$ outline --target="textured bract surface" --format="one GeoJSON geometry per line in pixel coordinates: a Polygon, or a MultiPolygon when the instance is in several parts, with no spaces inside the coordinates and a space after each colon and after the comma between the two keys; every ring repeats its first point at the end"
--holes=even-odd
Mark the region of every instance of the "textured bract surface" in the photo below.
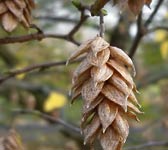
{"type": "Polygon", "coordinates": [[[3,28],[8,32],[12,32],[18,25],[20,23],[25,27],[27,28],[30,27],[31,23],[31,11],[35,6],[35,4],[33,0],[2,0],[4,1],[0,1],[0,20],[3,28]]]}
{"type": "Polygon", "coordinates": [[[84,143],[92,144],[96,138],[98,138],[104,150],[121,150],[123,145],[125,142],[129,133],[129,125],[127,119],[130,118],[139,121],[136,115],[142,113],[139,109],[140,106],[134,94],[136,92],[136,88],[132,78],[131,74],[135,75],[135,68],[132,61],[125,52],[118,48],[110,46],[103,38],[99,37],[95,37],[94,39],[88,41],[80,46],[78,50],[70,57],[68,61],[71,61],[77,58],[82,54],[86,54],[86,57],[84,59],[74,72],[72,81],[73,81],[72,91],[73,101],[79,96],[83,96],[82,97],[84,101],[82,113],[83,117],[81,123],[81,127],[85,138],[84,143]]]}

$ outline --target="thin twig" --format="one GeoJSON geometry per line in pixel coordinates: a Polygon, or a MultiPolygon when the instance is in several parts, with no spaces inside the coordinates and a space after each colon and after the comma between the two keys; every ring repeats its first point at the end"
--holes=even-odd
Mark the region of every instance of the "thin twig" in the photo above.
{"type": "Polygon", "coordinates": [[[137,150],[141,149],[141,150],[145,148],[152,147],[161,146],[168,147],[168,141],[151,141],[144,144],[141,144],[139,145],[126,148],[124,149],[127,150],[137,150]]]}
{"type": "Polygon", "coordinates": [[[101,10],[100,11],[100,36],[103,37],[104,37],[104,30],[105,32],[104,23],[104,16],[101,10]]]}
{"type": "MultiPolygon", "coordinates": [[[[7,80],[20,74],[30,72],[38,69],[39,70],[49,69],[49,68],[57,66],[64,65],[66,64],[66,60],[62,61],[57,62],[59,61],[53,62],[47,62],[39,64],[37,64],[25,67],[25,68],[15,70],[6,72],[7,75],[5,75],[1,77],[0,78],[0,84],[7,80]]],[[[74,63],[81,61],[83,58],[80,58],[80,59],[70,62],[71,64],[74,63]]]]}
{"type": "Polygon", "coordinates": [[[30,27],[31,28],[36,29],[38,33],[43,33],[42,29],[40,28],[35,24],[31,24],[30,27]]]}
{"type": "Polygon", "coordinates": [[[52,21],[56,21],[59,22],[57,21],[61,22],[72,23],[78,23],[78,20],[77,19],[73,19],[69,18],[66,16],[62,17],[56,16],[44,15],[46,16],[35,16],[34,18],[38,20],[43,20],[47,21],[45,20],[52,21]]]}
{"type": "Polygon", "coordinates": [[[80,28],[87,19],[89,16],[84,14],[84,10],[81,10],[81,15],[80,20],[69,33],[69,35],[68,33],[69,37],[73,37],[74,35],[80,28]]]}
{"type": "Polygon", "coordinates": [[[10,37],[0,38],[0,44],[4,44],[17,43],[21,43],[30,41],[34,40],[38,40],[41,41],[42,39],[49,38],[56,38],[66,40],[71,42],[76,45],[80,45],[78,42],[73,39],[73,40],[69,38],[68,39],[66,35],[50,34],[41,33],[37,32],[38,33],[28,34],[29,35],[16,36],[10,37]]]}
{"type": "Polygon", "coordinates": [[[164,0],[159,0],[154,10],[144,24],[143,26],[141,22],[142,22],[141,16],[142,14],[140,13],[139,17],[138,15],[137,26],[137,33],[134,40],[129,52],[129,55],[132,59],[137,49],[139,44],[140,44],[140,42],[144,35],[146,35],[148,32],[148,28],[147,28],[152,21],[159,9],[161,5],[164,0]]]}
{"type": "Polygon", "coordinates": [[[70,129],[70,130],[80,134],[80,128],[77,127],[71,124],[66,122],[63,120],[59,118],[55,118],[49,115],[42,112],[36,110],[22,109],[16,109],[12,111],[17,114],[29,114],[36,115],[46,120],[53,121],[51,122],[57,123],[65,127],[66,128],[70,129]]]}
{"type": "Polygon", "coordinates": [[[152,21],[159,9],[164,0],[158,0],[158,2],[154,10],[144,24],[145,27],[147,27],[152,21]]]}
{"type": "MultiPolygon", "coordinates": [[[[68,23],[75,24],[79,22],[79,20],[75,19],[67,18],[67,16],[62,17],[60,16],[61,17],[57,16],[46,15],[44,16],[38,16],[34,17],[35,19],[40,20],[45,20],[43,21],[48,20],[46,21],[60,22],[65,23],[63,22],[68,23]]],[[[99,26],[97,24],[89,22],[88,24],[86,21],[83,23],[83,26],[88,26],[86,27],[92,28],[99,29],[99,26]]]]}
{"type": "Polygon", "coordinates": [[[137,32],[135,38],[131,47],[129,53],[130,58],[133,58],[134,55],[141,40],[143,36],[142,29],[142,12],[141,12],[138,17],[137,22],[137,32]]]}
{"type": "MultiPolygon", "coordinates": [[[[84,13],[87,8],[83,7],[82,6],[81,12],[81,16],[79,21],[67,35],[51,34],[44,34],[42,30],[38,30],[38,32],[36,33],[20,36],[10,37],[0,38],[0,44],[18,43],[19,43],[35,40],[39,40],[39,41],[46,38],[56,38],[66,40],[73,43],[74,44],[79,46],[81,44],[75,40],[74,37],[75,33],[78,32],[81,27],[87,19],[89,16],[84,13]]],[[[39,29],[36,25],[33,25],[34,28],[39,29]]]]}

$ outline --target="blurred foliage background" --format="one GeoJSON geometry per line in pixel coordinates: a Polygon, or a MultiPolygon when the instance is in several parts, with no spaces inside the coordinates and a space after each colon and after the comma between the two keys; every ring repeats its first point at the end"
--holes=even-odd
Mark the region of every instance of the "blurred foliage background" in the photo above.
{"type": "MultiPolygon", "coordinates": [[[[58,124],[54,124],[34,115],[14,115],[13,110],[20,108],[25,109],[35,109],[49,114],[57,118],[61,118],[75,125],[79,126],[81,114],[80,115],[82,100],[77,101],[74,105],[70,106],[70,98],[67,96],[71,86],[71,77],[76,64],[71,64],[67,66],[63,65],[18,75],[6,81],[0,85],[0,134],[4,134],[8,128],[13,127],[17,129],[23,139],[26,149],[49,150],[55,149],[60,150],[79,150],[84,149],[82,143],[82,137],[72,132],[58,124]]],[[[141,123],[131,122],[130,133],[126,146],[127,147],[138,144],[145,143],[149,141],[160,141],[168,139],[168,53],[168,32],[164,30],[158,30],[146,35],[142,40],[135,55],[133,60],[136,66],[137,71],[137,75],[135,79],[139,92],[138,98],[142,106],[142,110],[146,113],[140,116],[141,123]]],[[[64,40],[56,39],[46,39],[39,41],[33,41],[15,44],[0,45],[0,76],[3,75],[8,71],[26,67],[26,66],[48,62],[66,60],[71,53],[78,48],[75,45],[64,40]]],[[[34,17],[33,22],[46,33],[67,34],[73,27],[80,18],[80,13],[72,4],[70,0],[54,0],[50,1],[42,0],[36,0],[37,7],[33,14],[34,17]]],[[[110,3],[104,7],[107,11],[108,15],[104,17],[106,30],[105,37],[112,45],[120,47],[128,53],[136,32],[136,17],[127,10],[121,11],[110,3]]],[[[96,36],[99,32],[98,26],[99,24],[99,17],[90,17],[80,30],[75,35],[75,39],[81,42],[96,36]]],[[[165,0],[149,27],[159,26],[168,24],[168,4],[165,0]]],[[[26,30],[21,27],[9,34],[5,32],[0,27],[0,38],[16,35],[21,35],[35,33],[35,29],[26,30]]],[[[158,0],[154,0],[151,5],[151,9],[143,7],[143,19],[145,20],[150,15],[158,0]]],[[[153,147],[152,150],[156,149],[160,150],[168,148],[162,147],[153,147]]],[[[94,3],[90,0],[84,0],[83,3],[88,4],[94,3]]],[[[145,149],[149,150],[150,148],[145,149]]]]}

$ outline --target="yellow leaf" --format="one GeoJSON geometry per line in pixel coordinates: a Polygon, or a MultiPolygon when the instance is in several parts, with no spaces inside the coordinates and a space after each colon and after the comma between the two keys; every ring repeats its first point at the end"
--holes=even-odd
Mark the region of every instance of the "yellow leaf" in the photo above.
{"type": "MultiPolygon", "coordinates": [[[[15,75],[16,79],[21,80],[25,78],[26,74],[27,73],[19,73],[21,74],[17,74],[16,77],[15,75]]],[[[27,64],[23,64],[25,63],[16,65],[14,70],[19,70],[24,68],[27,64]]]]}
{"type": "Polygon", "coordinates": [[[165,41],[161,44],[160,49],[161,55],[163,59],[164,59],[168,58],[168,41],[165,41]]]}
{"type": "Polygon", "coordinates": [[[44,106],[44,111],[49,112],[53,111],[55,109],[63,107],[66,103],[67,101],[66,96],[65,96],[62,94],[55,92],[51,92],[45,101],[44,106]]]}
{"type": "Polygon", "coordinates": [[[168,17],[168,12],[166,12],[164,16],[166,20],[168,17]]]}
{"type": "Polygon", "coordinates": [[[166,38],[167,34],[166,32],[162,30],[158,30],[157,32],[156,30],[155,37],[155,41],[160,42],[161,42],[166,38]]]}
{"type": "Polygon", "coordinates": [[[21,80],[25,78],[26,74],[24,73],[16,75],[16,78],[19,80],[21,80]]]}

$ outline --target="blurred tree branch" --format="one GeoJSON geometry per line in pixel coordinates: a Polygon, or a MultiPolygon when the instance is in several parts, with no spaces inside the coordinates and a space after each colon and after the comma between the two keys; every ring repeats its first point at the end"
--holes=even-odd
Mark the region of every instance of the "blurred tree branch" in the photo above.
{"type": "Polygon", "coordinates": [[[68,39],[74,40],[73,36],[75,35],[75,34],[80,28],[87,19],[89,16],[87,15],[85,15],[85,11],[84,7],[81,11],[80,21],[78,22],[68,34],[68,36],[67,34],[68,39]]]}
{"type": "Polygon", "coordinates": [[[23,90],[30,91],[28,92],[34,93],[38,92],[44,95],[48,95],[51,90],[56,90],[60,91],[59,90],[55,88],[53,89],[50,88],[46,85],[40,85],[29,82],[24,81],[20,81],[13,79],[9,81],[8,81],[4,83],[3,82],[3,86],[4,87],[0,86],[0,92],[5,93],[5,91],[9,91],[9,89],[14,88],[16,88],[20,90],[22,89],[23,90]]]}
{"type": "Polygon", "coordinates": [[[129,54],[130,58],[134,58],[133,57],[135,53],[142,38],[144,34],[142,31],[142,12],[140,12],[140,13],[137,20],[137,32],[133,42],[130,49],[129,54]]]}
{"type": "Polygon", "coordinates": [[[131,47],[129,51],[129,55],[132,59],[138,47],[140,42],[144,35],[148,33],[148,27],[152,21],[160,7],[164,0],[158,0],[158,2],[156,6],[153,11],[149,17],[145,22],[146,23],[142,24],[142,19],[141,14],[142,16],[141,12],[139,16],[138,15],[137,24],[137,32],[133,42],[132,43],[131,47]]]}
{"type": "Polygon", "coordinates": [[[79,43],[73,39],[66,36],[66,35],[50,34],[41,33],[37,32],[38,33],[28,34],[29,35],[16,36],[10,37],[0,38],[0,44],[5,44],[18,43],[29,42],[27,41],[37,40],[41,41],[42,39],[49,38],[54,38],[66,40],[71,42],[76,45],[79,45],[79,43]]]}
{"type": "MultiPolygon", "coordinates": [[[[35,19],[40,20],[45,20],[57,22],[60,22],[64,23],[62,22],[69,23],[73,23],[74,24],[78,23],[78,20],[77,19],[67,18],[65,15],[64,17],[58,16],[45,15],[43,16],[36,16],[35,19]]],[[[99,26],[95,24],[91,24],[91,25],[88,23],[87,22],[83,23],[84,26],[93,27],[91,28],[99,29],[99,26]]]]}
{"type": "MultiPolygon", "coordinates": [[[[53,62],[47,62],[39,64],[31,65],[21,69],[13,70],[14,71],[10,70],[8,71],[4,74],[8,74],[3,76],[1,75],[0,79],[0,83],[1,83],[11,78],[16,76],[17,75],[24,73],[30,72],[34,70],[40,70],[40,71],[51,68],[52,67],[63,65],[66,65],[66,60],[62,61],[57,62],[59,61],[53,62]]],[[[80,58],[80,59],[70,62],[70,64],[72,64],[78,62],[82,59],[84,58],[80,58]]]]}
{"type": "Polygon", "coordinates": [[[76,19],[67,18],[66,16],[62,17],[58,16],[60,17],[54,16],[46,15],[44,16],[35,16],[34,18],[39,20],[43,20],[44,18],[44,20],[55,21],[63,22],[74,23],[78,23],[78,20],[76,19]]]}
{"type": "MultiPolygon", "coordinates": [[[[1,38],[0,40],[0,44],[18,43],[26,42],[28,41],[35,40],[39,40],[39,41],[46,38],[54,38],[66,40],[74,44],[79,46],[81,44],[75,40],[74,37],[74,36],[78,31],[83,24],[87,19],[90,16],[86,15],[85,14],[85,9],[87,8],[83,7],[82,7],[80,11],[81,12],[81,16],[79,21],[78,22],[67,35],[51,34],[47,34],[40,30],[40,33],[39,31],[36,33],[20,36],[10,37],[1,38]]],[[[38,28],[37,27],[36,25],[36,28],[37,29],[40,29],[38,28]]]]}
{"type": "Polygon", "coordinates": [[[155,8],[149,17],[144,24],[145,27],[148,27],[153,20],[153,19],[158,11],[160,7],[164,1],[165,0],[158,0],[158,2],[155,7],[155,8]]]}
{"type": "Polygon", "coordinates": [[[3,46],[1,44],[0,49],[0,57],[6,65],[6,66],[11,67],[12,67],[16,64],[18,60],[17,59],[15,55],[14,57],[14,54],[7,48],[9,47],[3,46]]]}
{"type": "MultiPolygon", "coordinates": [[[[19,43],[25,42],[33,40],[39,40],[39,41],[46,38],[56,38],[64,40],[71,42],[76,45],[80,45],[80,43],[75,40],[74,37],[75,34],[85,22],[89,16],[84,14],[86,9],[91,11],[91,12],[94,16],[109,0],[104,1],[100,0],[97,0],[90,8],[86,6],[81,6],[79,10],[81,12],[81,16],[79,21],[77,23],[77,20],[72,20],[65,18],[59,18],[50,17],[49,15],[48,19],[54,20],[57,19],[61,21],[75,22],[76,24],[73,28],[67,35],[53,34],[49,34],[41,32],[20,36],[9,37],[1,38],[0,40],[0,44],[19,43]]],[[[153,19],[164,0],[159,0],[154,10],[144,24],[142,24],[141,12],[137,20],[137,32],[132,45],[131,46],[129,53],[129,57],[130,55],[131,59],[134,55],[141,40],[145,34],[152,32],[159,29],[166,30],[167,30],[167,27],[162,27],[162,26],[151,28],[153,29],[148,29],[149,24],[151,23],[153,19]]],[[[45,18],[45,16],[43,17],[39,17],[38,19],[40,18],[47,19],[47,15],[45,18]]]]}
{"type": "Polygon", "coordinates": [[[137,80],[141,81],[137,83],[137,88],[143,88],[148,85],[155,83],[161,79],[167,78],[168,76],[168,68],[166,67],[160,67],[156,69],[157,70],[152,71],[149,73],[148,73],[140,78],[140,79],[137,80]]]}
{"type": "MultiPolygon", "coordinates": [[[[42,112],[44,111],[43,107],[44,109],[44,101],[45,101],[47,96],[49,95],[51,91],[56,91],[61,93],[67,96],[68,96],[68,91],[67,91],[64,89],[58,88],[60,87],[55,87],[53,88],[49,86],[41,84],[37,84],[27,81],[13,79],[11,80],[10,80],[4,83],[0,86],[0,93],[2,93],[1,96],[6,95],[6,94],[9,95],[10,91],[14,89],[17,89],[15,90],[23,92],[25,91],[31,94],[35,97],[36,101],[36,104],[35,109],[40,111],[42,112]]],[[[11,100],[9,99],[8,99],[9,101],[11,100]]]]}
{"type": "Polygon", "coordinates": [[[19,109],[15,109],[14,111],[13,109],[13,113],[16,115],[23,114],[29,114],[38,116],[46,120],[51,121],[55,123],[59,124],[70,130],[80,134],[80,129],[71,124],[66,122],[63,120],[59,118],[55,118],[50,115],[44,113],[36,110],[19,109]]]}

